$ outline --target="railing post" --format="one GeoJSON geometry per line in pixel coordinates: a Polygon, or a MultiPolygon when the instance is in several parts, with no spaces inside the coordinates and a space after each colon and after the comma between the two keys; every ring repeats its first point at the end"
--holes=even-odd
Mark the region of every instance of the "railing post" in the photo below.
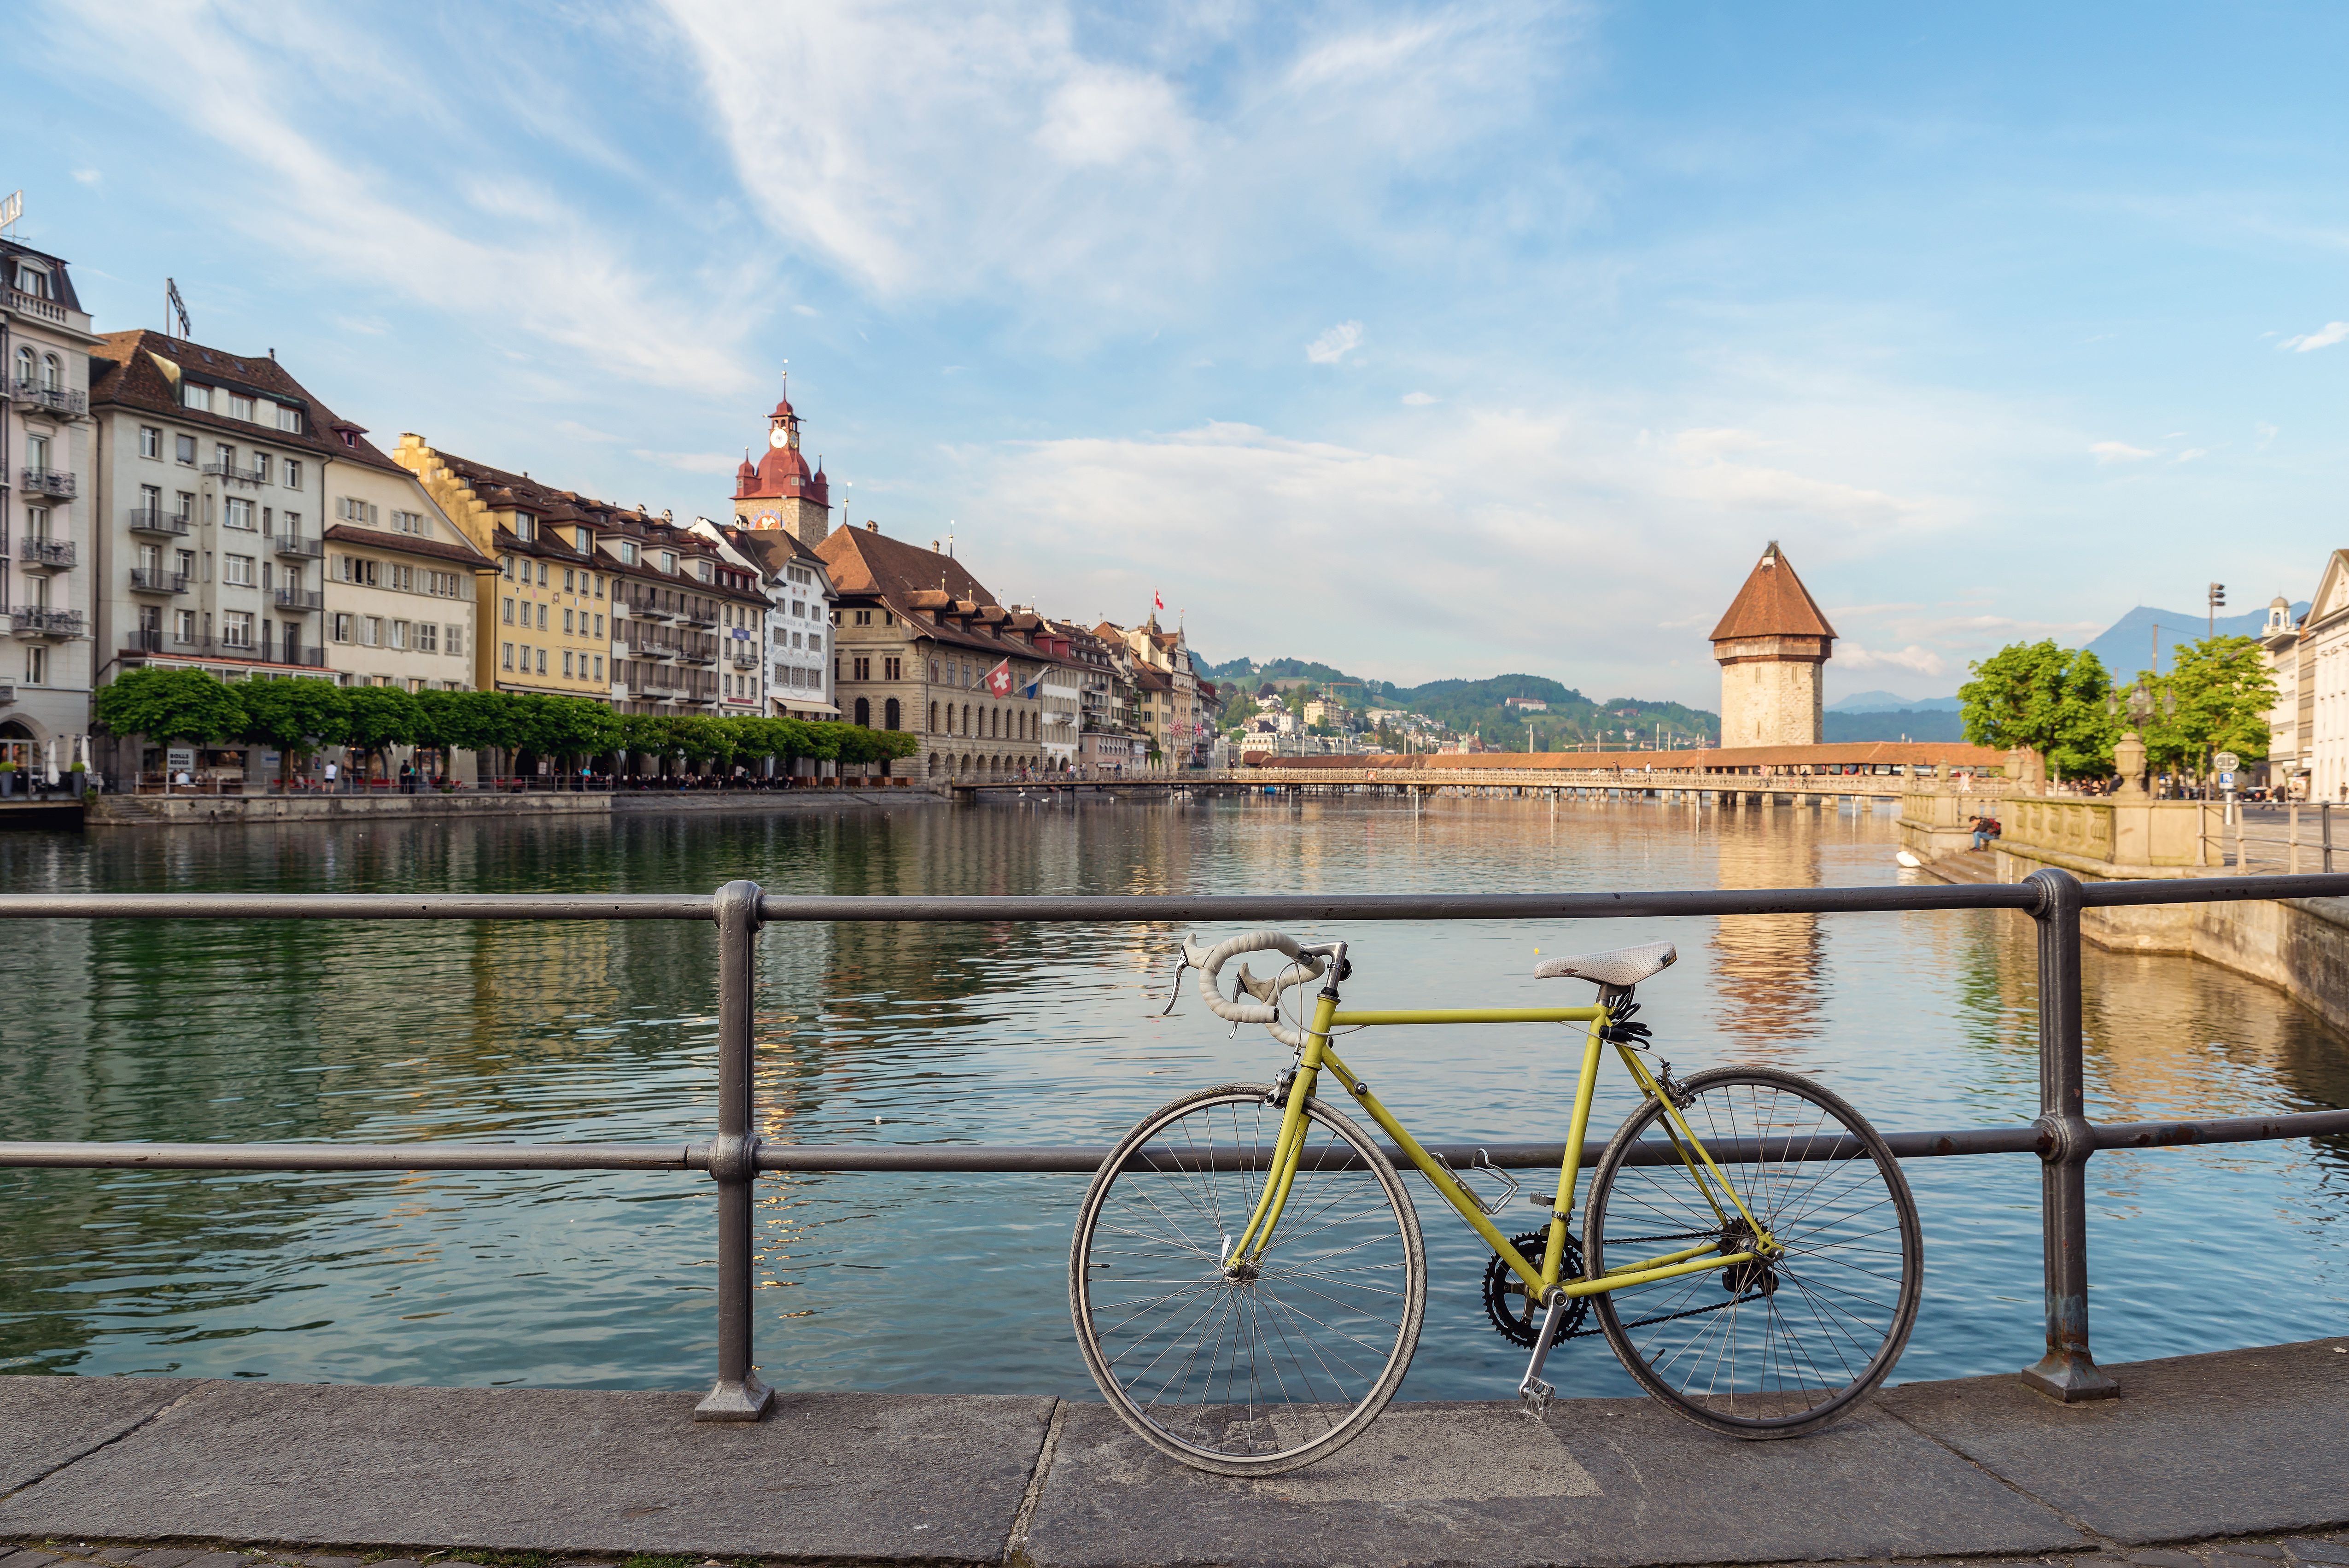
{"type": "Polygon", "coordinates": [[[2025,878],[2039,887],[2040,901],[2033,914],[2037,924],[2041,1108],[2037,1150],[2043,1161],[2043,1243],[2046,1334],[2044,1356],[2021,1374],[2026,1385],[2065,1404],[2116,1397],[2119,1386],[2096,1367],[2090,1350],[2084,1169],[2094,1150],[2092,1128],[2085,1118],[2081,997],[2081,884],[2067,872],[2048,867],[2025,878]]]}
{"type": "Polygon", "coordinates": [[[716,1385],[695,1409],[694,1419],[704,1421],[757,1421],[766,1411],[773,1394],[752,1371],[753,1199],[758,1139],[752,1132],[753,992],[761,888],[754,881],[736,880],[718,889],[714,902],[719,938],[719,1134],[711,1147],[709,1170],[719,1188],[718,1304],[719,1368],[716,1385]]]}

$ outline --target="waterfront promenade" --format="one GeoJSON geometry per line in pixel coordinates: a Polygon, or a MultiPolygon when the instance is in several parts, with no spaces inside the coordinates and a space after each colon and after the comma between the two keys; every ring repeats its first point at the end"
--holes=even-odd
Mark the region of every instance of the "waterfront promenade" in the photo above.
{"type": "Polygon", "coordinates": [[[21,1549],[0,1568],[44,1568],[56,1558],[195,1568],[278,1563],[349,1568],[369,1559],[468,1555],[515,1568],[570,1559],[662,1568],[704,1561],[1029,1564],[1093,1568],[1182,1564],[1591,1565],[1984,1560],[2214,1568],[2349,1563],[2349,1338],[2111,1366],[2121,1398],[2067,1407],[2029,1391],[2013,1376],[1902,1385],[1809,1439],[1749,1444],[1700,1431],[1646,1399],[1564,1400],[1539,1422],[1512,1404],[1403,1403],[1328,1462],[1260,1482],[1201,1476],[1153,1455],[1101,1405],[1029,1397],[786,1393],[757,1425],[694,1423],[694,1394],[421,1388],[149,1379],[0,1378],[0,1535],[21,1549]]]}

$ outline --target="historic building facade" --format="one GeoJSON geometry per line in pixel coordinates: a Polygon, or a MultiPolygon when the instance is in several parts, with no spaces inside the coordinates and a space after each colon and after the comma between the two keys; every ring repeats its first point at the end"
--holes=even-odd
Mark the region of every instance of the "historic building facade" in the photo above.
{"type": "Polygon", "coordinates": [[[88,410],[90,352],[99,342],[80,306],[65,260],[0,238],[0,762],[44,774],[52,762],[62,771],[86,757],[95,649],[90,634],[98,560],[93,479],[94,431],[88,410]]]}
{"type": "Polygon", "coordinates": [[[1722,666],[1722,748],[1819,744],[1823,737],[1822,669],[1837,635],[1773,540],[1711,636],[1715,659],[1722,666]]]}

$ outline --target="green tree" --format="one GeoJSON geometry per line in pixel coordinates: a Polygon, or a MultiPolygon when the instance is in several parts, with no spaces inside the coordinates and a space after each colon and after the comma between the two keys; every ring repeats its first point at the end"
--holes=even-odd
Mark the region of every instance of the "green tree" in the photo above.
{"type": "Polygon", "coordinates": [[[235,740],[246,730],[246,713],[238,691],[198,670],[148,667],[129,671],[96,692],[91,705],[95,722],[117,736],[142,735],[154,742],[183,741],[198,744],[219,744],[235,740]]]}
{"type": "Polygon", "coordinates": [[[2028,748],[2042,753],[2059,776],[2100,776],[2109,774],[2119,725],[2106,711],[2109,680],[2098,658],[2085,649],[2064,649],[2048,639],[2036,643],[2014,643],[1970,666],[1974,677],[1959,690],[1965,739],[1973,744],[1999,749],[2028,748]]]}
{"type": "Polygon", "coordinates": [[[344,690],[345,717],[343,742],[360,753],[363,764],[398,746],[416,744],[424,729],[422,712],[413,694],[397,687],[369,686],[344,690]]]}
{"type": "Polygon", "coordinates": [[[249,680],[236,689],[246,720],[237,738],[244,742],[276,748],[290,756],[305,755],[323,745],[340,744],[345,737],[347,711],[344,691],[326,679],[297,677],[281,680],[249,680]]]}
{"type": "Polygon", "coordinates": [[[2231,751],[2246,761],[2266,757],[2271,739],[2266,715],[2276,701],[2276,689],[2261,644],[2248,636],[2222,635],[2182,645],[2175,649],[2171,673],[2158,678],[2143,671],[2138,678],[2158,694],[2167,691],[2175,703],[2158,705],[2143,733],[2150,763],[2158,771],[2201,774],[2217,751],[2231,751]]]}

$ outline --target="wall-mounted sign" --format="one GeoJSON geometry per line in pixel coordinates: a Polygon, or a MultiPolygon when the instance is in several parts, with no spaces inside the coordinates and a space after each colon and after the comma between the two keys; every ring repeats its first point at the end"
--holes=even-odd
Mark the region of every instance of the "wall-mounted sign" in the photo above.
{"type": "Polygon", "coordinates": [[[175,772],[192,769],[195,765],[195,753],[193,748],[174,747],[167,749],[166,766],[169,771],[175,772]]]}

